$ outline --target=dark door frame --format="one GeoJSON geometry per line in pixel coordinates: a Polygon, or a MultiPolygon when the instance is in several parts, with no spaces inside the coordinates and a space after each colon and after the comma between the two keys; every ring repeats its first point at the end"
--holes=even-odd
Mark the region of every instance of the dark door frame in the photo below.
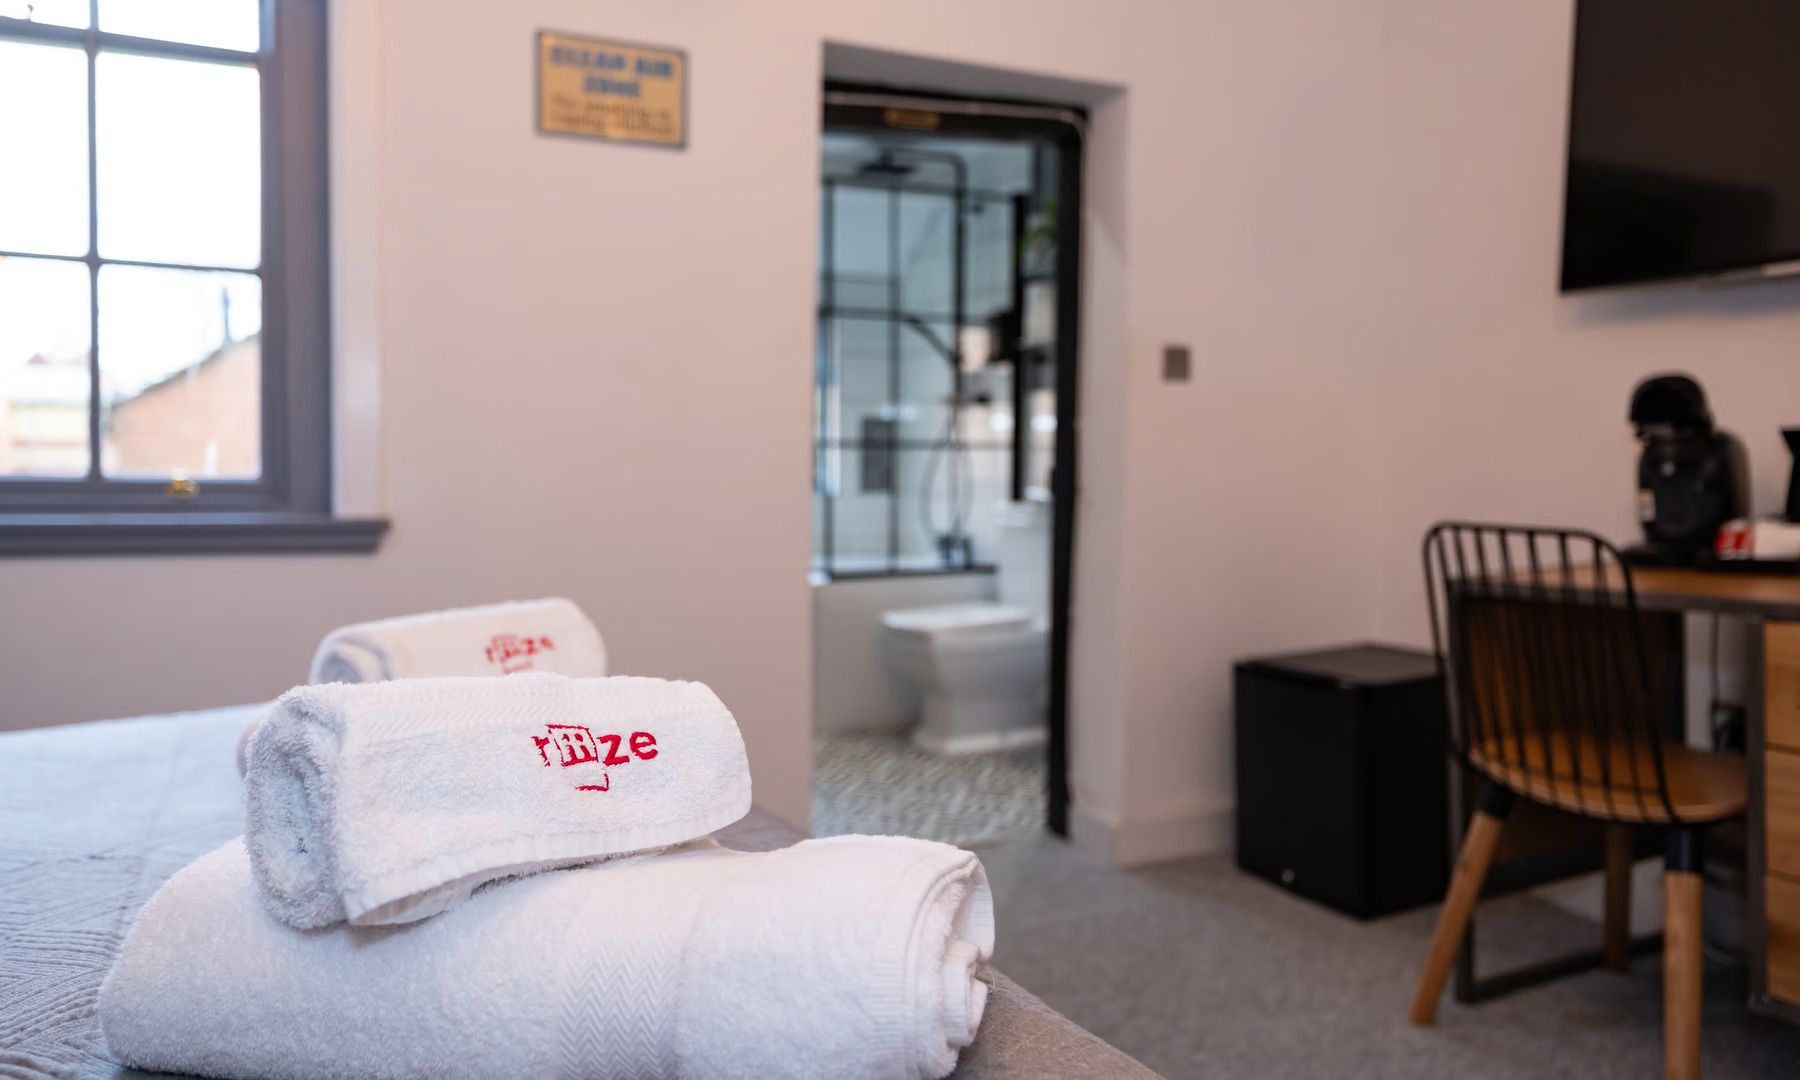
{"type": "Polygon", "coordinates": [[[1056,292],[1056,411],[1055,460],[1051,479],[1053,516],[1049,678],[1047,721],[1047,825],[1057,835],[1067,837],[1070,794],[1068,779],[1069,635],[1077,488],[1077,374],[1080,308],[1082,175],[1086,112],[1080,108],[1033,102],[970,98],[909,89],[827,82],[823,100],[823,127],[835,131],[866,131],[1049,141],[1059,150],[1056,292]]]}

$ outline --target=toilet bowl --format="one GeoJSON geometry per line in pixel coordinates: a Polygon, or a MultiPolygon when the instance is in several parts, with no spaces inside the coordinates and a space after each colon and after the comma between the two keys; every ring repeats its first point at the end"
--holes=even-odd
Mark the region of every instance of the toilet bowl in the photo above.
{"type": "Polygon", "coordinates": [[[920,691],[923,711],[912,738],[923,749],[946,754],[985,752],[1042,740],[1048,658],[1047,626],[1026,610],[999,604],[969,603],[895,610],[883,614],[883,624],[889,659],[895,671],[920,691]]]}
{"type": "Polygon", "coordinates": [[[944,754],[985,752],[1033,743],[1045,739],[1048,663],[1048,541],[1046,508],[1036,503],[1009,504],[1002,518],[997,602],[961,603],[889,610],[882,615],[884,646],[890,668],[918,691],[923,706],[912,740],[923,749],[944,754]]]}

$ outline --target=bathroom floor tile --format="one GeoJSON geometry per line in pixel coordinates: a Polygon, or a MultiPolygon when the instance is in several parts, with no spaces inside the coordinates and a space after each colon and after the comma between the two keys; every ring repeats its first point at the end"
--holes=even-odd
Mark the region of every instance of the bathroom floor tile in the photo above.
{"type": "Polygon", "coordinates": [[[1046,778],[1043,747],[954,756],[937,755],[915,747],[905,735],[840,732],[815,734],[813,830],[819,836],[859,833],[913,836],[966,846],[987,845],[1034,833],[1044,827],[1046,778]]]}

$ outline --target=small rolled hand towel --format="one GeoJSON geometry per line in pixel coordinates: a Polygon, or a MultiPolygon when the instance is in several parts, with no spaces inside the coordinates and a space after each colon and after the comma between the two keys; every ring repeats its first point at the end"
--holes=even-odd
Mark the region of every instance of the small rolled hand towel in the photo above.
{"type": "Polygon", "coordinates": [[[322,639],[312,663],[307,682],[369,682],[405,678],[517,674],[524,671],[545,671],[580,677],[598,677],[608,674],[605,646],[593,622],[569,599],[549,598],[415,614],[341,627],[322,639]]]}
{"type": "Polygon", "coordinates": [[[576,679],[547,673],[508,677],[423,679],[297,687],[273,703],[251,738],[245,795],[245,841],[263,900],[273,916],[297,928],[414,922],[456,905],[488,881],[681,843],[704,836],[742,817],[751,807],[751,783],[744,745],[733,716],[704,684],[635,677],[576,679]]]}
{"type": "Polygon", "coordinates": [[[145,905],[98,997],[98,1017],[111,1055],[128,1066],[207,1076],[299,1080],[335,1077],[452,1080],[498,1077],[781,1078],[845,1077],[904,1080],[944,1077],[977,1036],[988,994],[978,970],[994,946],[993,908],[984,872],[975,855],[933,842],[893,837],[833,837],[767,853],[734,853],[705,840],[658,855],[544,874],[487,888],[453,911],[405,930],[340,926],[303,933],[274,921],[258,902],[243,845],[236,839],[177,873],[145,905]]]}
{"type": "MultiPolygon", "coordinates": [[[[307,683],[363,683],[405,678],[502,675],[541,670],[584,678],[608,675],[605,645],[595,625],[575,603],[563,598],[546,598],[413,614],[341,627],[328,633],[314,652],[307,683]]],[[[241,732],[237,747],[238,771],[243,775],[252,723],[241,732]]]]}

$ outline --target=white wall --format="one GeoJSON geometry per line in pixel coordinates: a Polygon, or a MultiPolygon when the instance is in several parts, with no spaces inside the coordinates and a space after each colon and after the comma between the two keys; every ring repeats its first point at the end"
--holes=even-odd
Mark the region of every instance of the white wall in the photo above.
{"type": "Polygon", "coordinates": [[[0,564],[0,674],[7,727],[265,698],[297,678],[312,641],[331,624],[392,611],[547,592],[566,592],[597,615],[623,669],[708,679],[741,716],[764,804],[803,819],[808,771],[808,445],[819,89],[827,40],[1003,69],[995,87],[1051,86],[1094,105],[1084,334],[1082,504],[1074,633],[1075,793],[1103,840],[1147,821],[1176,849],[1215,838],[1229,804],[1225,668],[1232,655],[1359,632],[1373,603],[1368,541],[1346,529],[1326,545],[1302,537],[1306,523],[1352,520],[1363,503],[1345,480],[1374,464],[1353,345],[1370,298],[1358,267],[1369,237],[1357,208],[1372,197],[1376,27],[1355,2],[1145,4],[1130,19],[1098,0],[891,3],[800,0],[791,3],[528,0],[503,5],[382,0],[374,109],[379,163],[379,311],[358,310],[359,326],[380,326],[382,490],[395,530],[375,558],[30,560],[0,564]],[[688,50],[692,71],[691,147],[680,153],[538,137],[531,128],[532,32],[542,27],[672,45],[688,50]],[[1200,374],[1183,388],[1153,381],[1164,340],[1194,344],[1200,374]],[[1317,441],[1335,448],[1325,465],[1307,449],[1317,441]]]}
{"type": "Polygon", "coordinates": [[[1572,2],[1449,4],[1399,0],[1392,5],[1384,97],[1388,152],[1382,185],[1388,199],[1387,312],[1389,346],[1378,370],[1382,451],[1381,630],[1391,637],[1419,641],[1427,633],[1416,543],[1431,520],[1452,516],[1584,525],[1623,542],[1639,539],[1633,491],[1637,447],[1625,418],[1630,392],[1642,376],[1664,370],[1688,370],[1702,382],[1720,425],[1742,437],[1750,457],[1754,511],[1780,511],[1791,461],[1777,430],[1800,419],[1800,281],[1707,288],[1689,284],[1560,296],[1556,293],[1572,22],[1572,2]]]}
{"type": "Polygon", "coordinates": [[[771,45],[801,71],[748,97],[739,91],[756,66],[736,37],[749,6],[679,26],[655,19],[651,3],[596,21],[591,5],[385,2],[380,37],[381,344],[385,498],[395,528],[375,558],[35,560],[0,564],[0,597],[8,610],[0,646],[4,724],[18,726],[268,698],[302,677],[312,644],[330,626],[359,617],[498,598],[566,593],[597,618],[620,671],[705,679],[735,709],[746,734],[760,804],[804,822],[809,772],[808,444],[818,44],[771,45]],[[532,123],[533,31],[543,26],[683,44],[695,58],[694,145],[681,154],[536,136],[532,123]],[[756,121],[762,110],[796,119],[770,141],[756,121]]]}
{"type": "Polygon", "coordinates": [[[1632,448],[1621,420],[1631,382],[1651,368],[1686,366],[1706,381],[1721,418],[1747,438],[1765,507],[1786,473],[1774,431],[1796,389],[1797,287],[1557,298],[1554,279],[1569,3],[1310,0],[1264,4],[1084,0],[698,2],[523,0],[505,5],[381,0],[367,151],[379,150],[378,310],[357,309],[358,327],[379,326],[382,493],[396,528],[375,558],[18,560],[0,563],[0,725],[17,726],[268,697],[296,678],[318,633],[348,619],[451,603],[563,591],[596,613],[623,669],[708,679],[742,717],[764,805],[803,819],[809,763],[808,445],[819,87],[826,41],[951,61],[896,67],[950,85],[1079,99],[1090,106],[1072,729],[1078,836],[1114,858],[1136,860],[1222,843],[1230,816],[1229,662],[1237,656],[1418,628],[1413,544],[1428,519],[1453,512],[1578,522],[1629,533],[1632,448]],[[678,153],[541,137],[531,131],[531,33],[539,27],[681,46],[692,62],[691,147],[678,153]],[[1165,341],[1194,346],[1195,379],[1167,386],[1155,374],[1165,341]]]}

